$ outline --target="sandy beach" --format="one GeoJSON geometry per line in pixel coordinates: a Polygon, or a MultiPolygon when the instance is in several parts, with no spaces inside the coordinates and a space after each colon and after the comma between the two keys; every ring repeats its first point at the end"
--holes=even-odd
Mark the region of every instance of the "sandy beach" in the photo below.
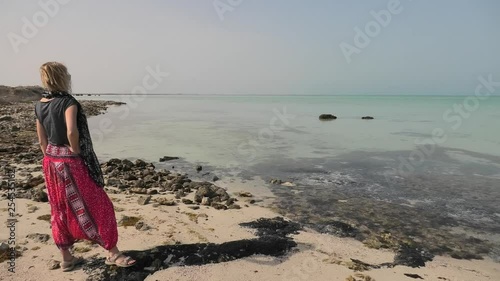
{"type": "MultiPolygon", "coordinates": [[[[265,218],[271,219],[280,216],[270,208],[264,207],[262,195],[245,193],[245,185],[237,178],[225,178],[216,182],[197,182],[178,172],[158,171],[153,164],[139,160],[113,159],[103,164],[108,185],[106,189],[113,202],[119,227],[119,247],[124,251],[132,251],[136,254],[147,251],[151,255],[158,251],[153,249],[166,249],[164,253],[155,254],[167,258],[157,265],[140,261],[136,268],[124,269],[102,266],[105,251],[96,245],[83,241],[76,243],[73,251],[87,260],[86,264],[69,273],[62,272],[58,265],[61,259],[51,237],[50,224],[50,208],[45,194],[36,142],[33,129],[29,127],[28,114],[19,109],[29,108],[32,104],[22,104],[9,115],[6,111],[2,113],[24,123],[15,130],[13,138],[22,133],[25,143],[9,151],[9,139],[4,136],[2,147],[2,166],[16,169],[15,179],[17,198],[15,202],[15,240],[19,255],[15,260],[15,273],[9,272],[9,261],[1,261],[0,280],[121,280],[109,275],[131,276],[129,280],[352,280],[384,280],[395,281],[419,279],[452,281],[481,280],[500,280],[500,265],[487,258],[480,260],[459,260],[438,255],[419,268],[409,267],[395,263],[395,254],[394,250],[370,249],[358,240],[319,233],[309,228],[302,228],[296,232],[270,235],[289,246],[285,252],[270,246],[268,254],[260,248],[256,254],[239,256],[237,251],[248,251],[248,244],[265,245],[266,236],[258,238],[255,230],[239,225],[265,218]],[[210,245],[215,249],[223,249],[226,242],[235,242],[226,254],[215,253],[215,258],[206,253],[202,253],[199,260],[192,263],[182,257],[182,250],[194,245],[202,248],[210,245]],[[18,153],[32,153],[26,157],[19,159],[18,153]],[[138,179],[133,175],[143,175],[145,183],[138,179]],[[228,188],[242,192],[226,193],[228,188]],[[140,271],[141,275],[134,278],[134,271],[140,271]],[[176,250],[175,255],[169,255],[169,249],[176,250]],[[214,195],[207,195],[212,188],[214,195]]],[[[0,207],[0,219],[5,231],[0,232],[0,242],[6,243],[12,235],[7,228],[9,217],[6,184],[2,184],[0,207]]],[[[11,110],[17,105],[7,105],[11,110]]]]}
{"type": "MultiPolygon", "coordinates": [[[[380,280],[413,280],[403,274],[417,274],[426,280],[498,280],[500,276],[499,264],[489,260],[477,261],[458,260],[446,257],[437,257],[422,268],[411,268],[402,266],[358,272],[333,262],[338,261],[348,261],[353,258],[372,263],[391,262],[394,256],[393,252],[369,249],[359,242],[352,239],[342,239],[305,230],[292,237],[299,245],[284,257],[253,256],[225,263],[210,264],[199,266],[184,266],[172,265],[168,269],[157,271],[145,280],[380,280]]],[[[263,207],[253,206],[238,210],[219,211],[212,208],[189,209],[187,205],[154,207],[150,205],[142,206],[137,205],[137,196],[119,195],[110,195],[115,205],[121,211],[116,213],[118,220],[122,215],[139,216],[152,229],[145,231],[138,230],[134,227],[119,227],[119,246],[124,250],[144,250],[161,244],[166,245],[178,243],[184,244],[205,242],[218,243],[255,237],[250,229],[242,228],[237,224],[264,217],[275,217],[275,213],[263,207]]],[[[35,233],[50,235],[49,222],[36,218],[51,213],[47,203],[39,203],[24,199],[17,199],[18,215],[16,237],[20,246],[26,249],[16,261],[16,273],[9,273],[4,262],[0,274],[0,280],[87,280],[88,276],[81,268],[66,274],[59,269],[49,270],[49,263],[53,260],[60,261],[59,254],[51,238],[44,243],[26,237],[35,233]],[[34,212],[29,212],[28,207],[36,207],[34,212]]],[[[83,242],[75,244],[75,252],[86,258],[105,256],[105,251],[99,247],[83,242]]],[[[0,215],[1,222],[7,221],[7,214],[4,210],[0,215]]],[[[0,238],[2,242],[7,239],[6,233],[2,232],[0,238]]]]}

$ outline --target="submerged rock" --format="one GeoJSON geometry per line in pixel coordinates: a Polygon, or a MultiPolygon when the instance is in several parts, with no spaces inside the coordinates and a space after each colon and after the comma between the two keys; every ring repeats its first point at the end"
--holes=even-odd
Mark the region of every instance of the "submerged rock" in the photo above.
{"type": "Polygon", "coordinates": [[[372,120],[375,118],[370,116],[369,116],[365,116],[360,119],[367,120],[372,120]]]}
{"type": "Polygon", "coordinates": [[[319,120],[333,120],[337,119],[337,116],[330,114],[322,114],[319,116],[319,120]]]}
{"type": "Polygon", "coordinates": [[[165,162],[173,160],[176,160],[180,158],[178,157],[164,156],[160,158],[159,161],[160,162],[165,162]]]}
{"type": "Polygon", "coordinates": [[[310,225],[310,227],[321,233],[331,234],[340,237],[355,237],[359,233],[358,229],[357,229],[350,225],[346,223],[338,221],[328,221],[330,222],[326,222],[318,224],[310,225]]]}
{"type": "Polygon", "coordinates": [[[272,184],[279,185],[283,183],[283,181],[279,179],[271,179],[270,182],[272,184]]]}
{"type": "Polygon", "coordinates": [[[292,234],[298,234],[298,231],[302,229],[301,225],[295,222],[284,220],[284,217],[277,217],[273,218],[261,218],[255,221],[247,223],[241,223],[240,226],[253,228],[257,229],[257,235],[260,236],[277,235],[283,237],[292,234]]]}
{"type": "Polygon", "coordinates": [[[395,251],[397,251],[402,243],[404,243],[392,235],[391,233],[387,232],[382,232],[384,233],[376,234],[378,233],[373,233],[364,240],[362,241],[367,247],[377,249],[383,248],[386,249],[391,249],[395,251]]]}
{"type": "Polygon", "coordinates": [[[477,254],[472,253],[464,251],[459,251],[461,252],[455,252],[451,253],[450,257],[457,259],[464,259],[468,260],[475,259],[482,260],[483,258],[483,257],[477,254]]]}

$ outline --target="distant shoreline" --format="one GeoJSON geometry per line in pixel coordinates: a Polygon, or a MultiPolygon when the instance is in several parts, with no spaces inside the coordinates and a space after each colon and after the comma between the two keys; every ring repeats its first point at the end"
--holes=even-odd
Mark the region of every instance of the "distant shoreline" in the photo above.
{"type": "MultiPolygon", "coordinates": [[[[170,93],[149,93],[145,96],[225,96],[229,97],[233,96],[250,97],[465,97],[470,94],[461,94],[447,95],[441,94],[437,95],[429,94],[334,94],[328,95],[306,94],[204,94],[182,93],[178,93],[174,94],[170,93]]],[[[135,96],[138,94],[128,93],[90,93],[92,94],[84,93],[73,93],[74,96],[135,96]]],[[[491,95],[492,98],[500,97],[500,95],[491,95]]]]}
{"type": "MultiPolygon", "coordinates": [[[[404,93],[398,94],[376,93],[356,93],[334,94],[252,94],[244,93],[216,94],[190,93],[148,93],[147,96],[224,96],[228,97],[232,96],[253,97],[462,97],[472,95],[472,93],[452,94],[416,94],[404,93]]],[[[41,96],[41,93],[44,91],[42,87],[38,86],[10,86],[0,85],[0,100],[7,98],[13,98],[14,95],[22,96],[30,99],[34,96],[41,96]]],[[[133,96],[138,94],[128,93],[71,93],[75,96],[133,96]]],[[[493,94],[489,97],[497,98],[495,97],[500,97],[500,94],[493,94]]],[[[19,101],[17,98],[12,101],[19,101]]]]}

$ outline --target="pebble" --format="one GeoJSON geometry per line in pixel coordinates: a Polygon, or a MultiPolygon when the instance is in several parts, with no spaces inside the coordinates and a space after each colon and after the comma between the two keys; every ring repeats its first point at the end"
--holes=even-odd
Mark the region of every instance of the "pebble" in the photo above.
{"type": "Polygon", "coordinates": [[[241,191],[243,192],[239,192],[238,195],[238,196],[243,197],[253,197],[253,194],[249,193],[251,192],[241,191]]]}
{"type": "Polygon", "coordinates": [[[28,207],[28,213],[33,213],[37,210],[40,209],[36,206],[32,206],[34,205],[28,207]]]}
{"type": "Polygon", "coordinates": [[[43,243],[47,242],[50,238],[51,237],[47,234],[34,233],[30,234],[29,234],[25,237],[34,240],[38,242],[42,242],[43,243]]]}
{"type": "Polygon", "coordinates": [[[162,198],[158,198],[157,197],[156,202],[161,205],[172,206],[176,205],[176,202],[172,199],[162,198]]]}
{"type": "Polygon", "coordinates": [[[229,209],[242,209],[240,208],[242,207],[237,204],[232,204],[227,207],[229,209]]]}
{"type": "Polygon", "coordinates": [[[137,230],[144,231],[151,229],[151,227],[147,225],[144,221],[138,221],[135,225],[135,227],[137,230]]]}
{"type": "Polygon", "coordinates": [[[49,259],[48,266],[49,270],[53,270],[61,268],[60,267],[60,261],[55,260],[51,259],[50,261],[49,259]]]}
{"type": "Polygon", "coordinates": [[[147,205],[150,201],[152,197],[150,196],[140,196],[138,199],[138,204],[141,205],[147,205]]]}
{"type": "Polygon", "coordinates": [[[208,206],[210,205],[211,201],[212,200],[208,197],[203,197],[201,203],[201,205],[208,206]]]}

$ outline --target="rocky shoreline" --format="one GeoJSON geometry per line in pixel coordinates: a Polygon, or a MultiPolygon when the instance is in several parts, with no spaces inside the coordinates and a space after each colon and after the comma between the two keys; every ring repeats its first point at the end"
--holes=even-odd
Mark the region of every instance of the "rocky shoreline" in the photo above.
{"type": "MultiPolygon", "coordinates": [[[[190,209],[198,209],[202,206],[209,206],[219,210],[234,209],[241,209],[237,198],[231,197],[225,189],[207,181],[199,182],[189,179],[187,175],[170,171],[163,169],[156,171],[153,163],[148,163],[140,159],[135,160],[135,162],[125,159],[122,160],[114,158],[106,162],[101,165],[105,177],[106,189],[108,193],[121,193],[145,195],[138,198],[138,204],[145,205],[151,201],[155,202],[154,206],[164,205],[173,206],[181,203],[189,206],[190,209]],[[175,196],[175,200],[158,197],[167,194],[171,194],[175,196]],[[191,193],[195,193],[193,200],[185,198],[191,193]]],[[[244,194],[243,196],[253,196],[250,194],[244,194]]]]}
{"type": "MultiPolygon", "coordinates": [[[[36,132],[34,109],[35,101],[22,101],[20,102],[4,102],[0,108],[0,130],[3,134],[0,134],[0,164],[4,165],[9,164],[31,164],[40,163],[43,156],[39,148],[36,132]]],[[[112,101],[91,101],[85,100],[80,102],[87,116],[88,117],[103,114],[109,106],[120,105],[124,103],[112,101]]]]}
{"type": "MultiPolygon", "coordinates": [[[[209,182],[193,182],[186,174],[172,173],[164,169],[156,171],[153,163],[147,163],[139,159],[134,162],[126,159],[112,159],[101,164],[106,182],[106,192],[111,193],[143,194],[147,196],[139,200],[144,204],[150,201],[152,195],[170,193],[175,194],[176,201],[158,201],[157,204],[168,205],[174,205],[181,202],[186,204],[208,206],[218,209],[240,209],[236,198],[231,198],[225,190],[209,182]],[[194,201],[183,197],[195,190],[195,196],[194,201]]],[[[3,102],[0,112],[0,158],[0,166],[7,170],[15,168],[18,175],[16,178],[17,198],[31,199],[37,202],[47,202],[47,195],[44,190],[45,186],[40,164],[43,157],[37,139],[34,112],[35,101],[26,101],[17,102],[3,102]]],[[[88,117],[105,113],[109,106],[121,105],[125,103],[110,101],[100,101],[82,100],[81,104],[88,117]]],[[[3,180],[0,184],[0,190],[6,190],[7,182],[3,180]]],[[[165,156],[159,160],[162,162],[173,159],[165,156]]],[[[31,99],[39,98],[32,95],[31,99]]]]}

